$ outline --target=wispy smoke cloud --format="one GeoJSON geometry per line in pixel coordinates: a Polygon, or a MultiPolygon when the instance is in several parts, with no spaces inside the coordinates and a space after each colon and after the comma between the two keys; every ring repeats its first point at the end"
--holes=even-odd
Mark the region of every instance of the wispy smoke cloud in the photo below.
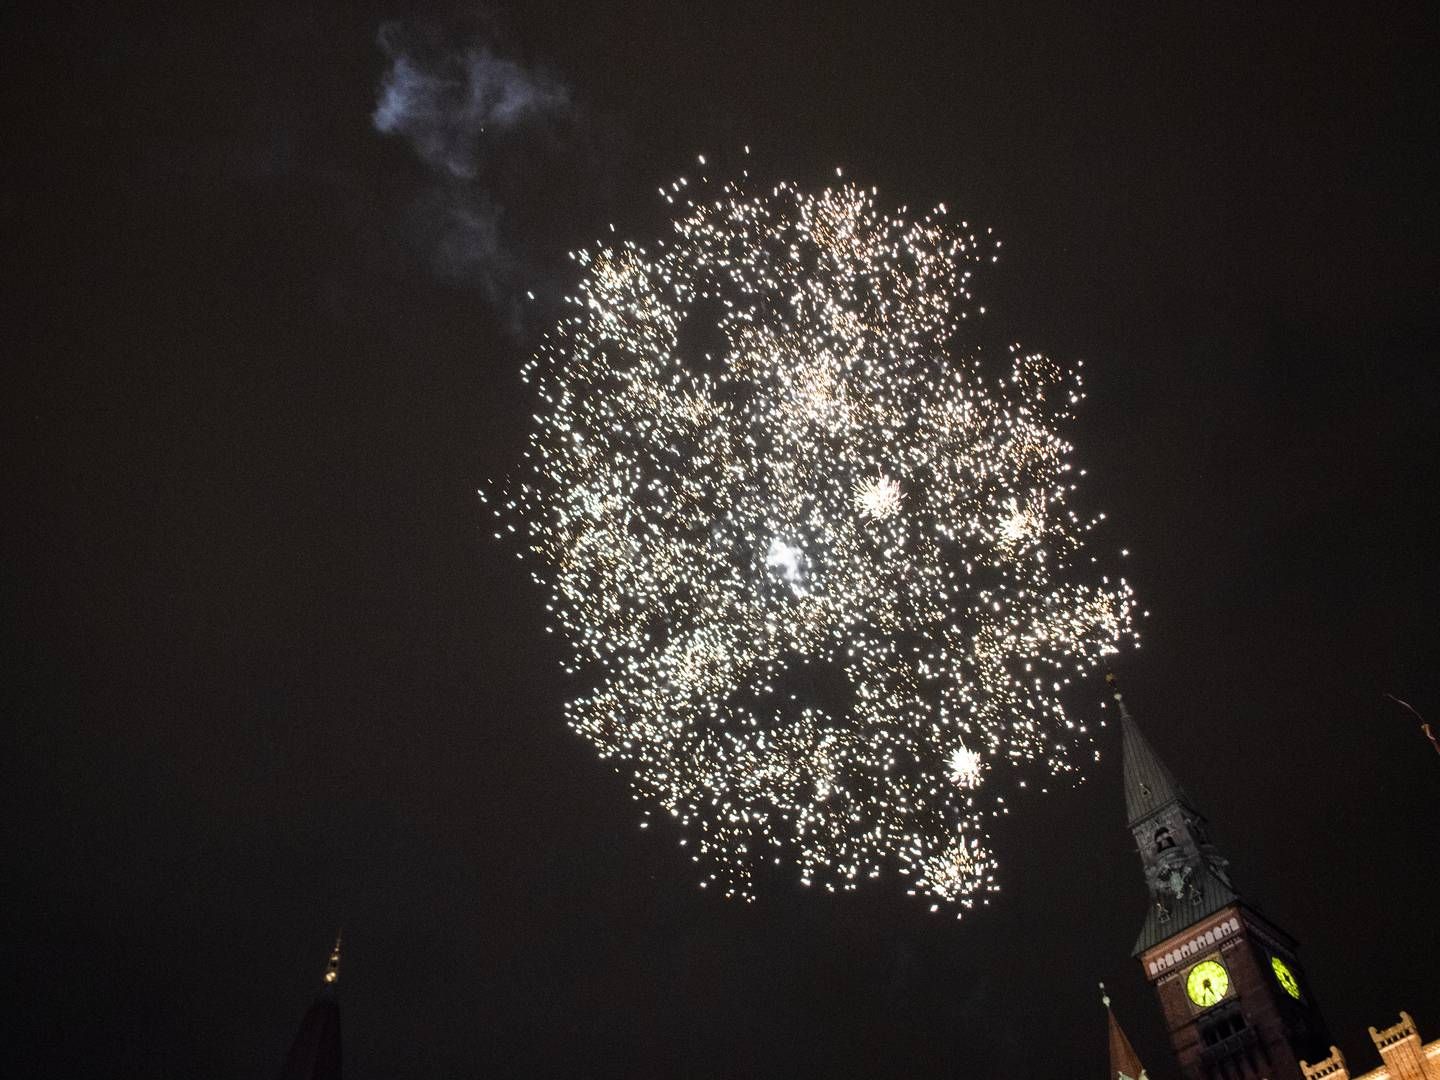
{"type": "Polygon", "coordinates": [[[492,44],[456,40],[431,26],[391,24],[381,27],[378,44],[390,59],[371,118],[376,132],[405,139],[432,175],[432,186],[415,200],[409,216],[410,237],[421,245],[433,270],[447,282],[476,286],[509,321],[512,332],[520,333],[519,296],[544,261],[535,220],[552,191],[561,159],[588,155],[577,135],[579,118],[570,89],[558,76],[501,54],[492,44]]]}
{"type": "Polygon", "coordinates": [[[405,136],[425,162],[458,178],[474,178],[482,169],[486,136],[510,132],[518,128],[572,115],[570,90],[547,73],[525,69],[517,62],[497,55],[487,47],[469,47],[458,53],[423,56],[413,54],[406,46],[403,30],[393,24],[382,29],[379,42],[393,62],[384,79],[373,121],[378,132],[405,136]]]}

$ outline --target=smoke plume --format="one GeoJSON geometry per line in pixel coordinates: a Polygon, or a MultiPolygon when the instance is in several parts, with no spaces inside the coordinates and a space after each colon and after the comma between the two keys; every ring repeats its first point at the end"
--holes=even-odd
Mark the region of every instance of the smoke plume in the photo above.
{"type": "Polygon", "coordinates": [[[485,163],[487,138],[572,115],[570,90],[547,73],[528,70],[515,61],[495,55],[488,46],[468,47],[459,52],[425,56],[412,53],[402,29],[394,23],[382,29],[378,40],[393,62],[383,81],[373,121],[378,132],[406,137],[424,162],[457,178],[470,179],[479,176],[485,163]]]}
{"type": "Polygon", "coordinates": [[[536,278],[546,276],[547,249],[545,220],[565,196],[556,191],[555,177],[589,165],[570,88],[557,76],[504,54],[488,41],[463,40],[434,26],[391,23],[382,27],[377,41],[389,60],[371,119],[376,132],[406,140],[429,175],[427,187],[414,198],[406,219],[409,238],[418,245],[433,271],[447,283],[477,287],[518,336],[521,332],[520,297],[536,278]]]}

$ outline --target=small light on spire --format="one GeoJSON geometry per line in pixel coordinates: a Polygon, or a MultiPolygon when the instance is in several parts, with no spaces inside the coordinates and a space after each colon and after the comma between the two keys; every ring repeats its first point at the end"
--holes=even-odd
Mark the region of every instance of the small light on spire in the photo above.
{"type": "Polygon", "coordinates": [[[1111,1006],[1111,1000],[1102,980],[1098,985],[1101,991],[1101,996],[1102,1002],[1107,1009],[1111,1006]]]}
{"type": "Polygon", "coordinates": [[[339,974],[341,947],[341,934],[337,931],[337,937],[332,951],[329,957],[323,979],[325,985],[333,985],[338,982],[339,974]]]}

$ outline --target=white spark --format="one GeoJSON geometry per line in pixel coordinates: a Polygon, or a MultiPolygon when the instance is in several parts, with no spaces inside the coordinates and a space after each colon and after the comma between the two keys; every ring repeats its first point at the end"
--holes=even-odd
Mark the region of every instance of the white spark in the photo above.
{"type": "Polygon", "coordinates": [[[947,761],[950,779],[956,784],[963,787],[974,787],[979,783],[982,769],[982,759],[978,753],[961,744],[951,752],[947,761]]]}
{"type": "Polygon", "coordinates": [[[900,511],[901,492],[899,483],[883,475],[879,475],[873,478],[862,481],[857,485],[855,497],[856,505],[865,516],[877,520],[892,517],[900,511]]]}
{"type": "Polygon", "coordinates": [[[810,193],[783,182],[763,194],[719,184],[714,202],[687,202],[679,183],[660,192],[677,214],[663,243],[619,241],[573,253],[582,276],[565,315],[523,373],[538,395],[525,471],[495,512],[520,525],[577,683],[566,718],[605,757],[628,771],[638,799],[672,817],[710,881],[730,895],[750,895],[752,866],[788,860],[800,881],[846,890],[890,867],[934,900],[965,906],[997,888],[982,837],[1016,783],[978,784],[982,773],[1071,772],[1090,746],[1060,705],[1061,687],[1132,633],[1129,587],[1085,576],[1092,562],[1083,545],[1095,523],[1069,511],[1074,475],[1060,430],[1080,396],[1079,381],[1039,354],[981,352],[974,279],[999,244],[939,211],[917,219],[880,209],[874,191],[843,182],[810,193]],[[985,760],[963,747],[960,735],[983,738],[985,760]]]}
{"type": "Polygon", "coordinates": [[[1043,501],[1038,498],[1030,499],[1031,505],[1021,506],[1018,497],[1011,496],[1005,506],[1005,516],[1001,524],[999,543],[1002,548],[1012,551],[1028,539],[1041,533],[1044,526],[1043,501]]]}

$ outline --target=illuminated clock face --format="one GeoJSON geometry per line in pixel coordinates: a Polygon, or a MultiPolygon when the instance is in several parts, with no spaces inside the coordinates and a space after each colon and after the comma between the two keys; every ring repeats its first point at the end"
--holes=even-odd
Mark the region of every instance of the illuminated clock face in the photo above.
{"type": "Polygon", "coordinates": [[[1271,956],[1271,964],[1275,977],[1281,986],[1292,998],[1299,1000],[1301,996],[1297,978],[1288,966],[1278,957],[1271,956]]]}
{"type": "Polygon", "coordinates": [[[1215,960],[1206,960],[1194,966],[1187,975],[1186,986],[1188,996],[1197,1006],[1208,1007],[1216,1004],[1224,997],[1228,990],[1229,980],[1228,973],[1223,965],[1215,960]]]}

